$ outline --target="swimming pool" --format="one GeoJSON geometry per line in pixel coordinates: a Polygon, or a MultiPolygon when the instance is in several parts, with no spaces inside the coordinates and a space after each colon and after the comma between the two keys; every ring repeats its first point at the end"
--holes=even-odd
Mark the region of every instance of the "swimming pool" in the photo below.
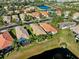
{"type": "Polygon", "coordinates": [[[47,6],[42,5],[37,7],[41,8],[40,9],[48,10],[50,8],[47,6]]]}

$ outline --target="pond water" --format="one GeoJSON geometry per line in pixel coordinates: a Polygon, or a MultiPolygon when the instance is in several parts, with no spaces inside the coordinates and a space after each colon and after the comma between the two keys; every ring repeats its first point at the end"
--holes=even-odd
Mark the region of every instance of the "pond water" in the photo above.
{"type": "Polygon", "coordinates": [[[62,48],[57,48],[55,49],[49,50],[42,53],[38,55],[33,56],[27,59],[79,59],[79,58],[77,58],[73,53],[72,55],[72,51],[71,53],[68,49],[64,48],[66,49],[62,48]]]}

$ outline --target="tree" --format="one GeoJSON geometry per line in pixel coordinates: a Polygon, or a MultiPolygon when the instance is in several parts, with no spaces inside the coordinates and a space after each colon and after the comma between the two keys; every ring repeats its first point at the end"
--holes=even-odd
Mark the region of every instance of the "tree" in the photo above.
{"type": "Polygon", "coordinates": [[[56,26],[57,27],[58,27],[58,23],[63,22],[63,17],[61,16],[55,16],[57,17],[53,17],[52,22],[52,24],[56,26]]]}
{"type": "Polygon", "coordinates": [[[4,25],[4,23],[2,17],[0,17],[0,26],[4,25]]]}

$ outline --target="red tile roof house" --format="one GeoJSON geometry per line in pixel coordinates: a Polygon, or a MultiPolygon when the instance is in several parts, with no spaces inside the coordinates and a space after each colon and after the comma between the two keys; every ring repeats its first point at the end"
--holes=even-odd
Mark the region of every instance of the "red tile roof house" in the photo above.
{"type": "Polygon", "coordinates": [[[0,56],[2,56],[2,57],[8,53],[14,50],[14,47],[12,46],[13,42],[13,39],[10,34],[6,31],[1,33],[0,34],[0,56]]]}
{"type": "Polygon", "coordinates": [[[40,19],[42,16],[49,17],[49,13],[47,11],[44,11],[40,12],[33,12],[28,15],[30,15],[38,19],[40,19]]]}
{"type": "Polygon", "coordinates": [[[35,17],[38,19],[42,18],[41,17],[41,13],[39,12],[34,12],[31,14],[34,18],[35,17]]]}
{"type": "Polygon", "coordinates": [[[50,25],[51,24],[45,23],[39,23],[40,26],[48,33],[56,34],[57,33],[57,29],[50,25]]]}
{"type": "Polygon", "coordinates": [[[41,11],[43,12],[39,12],[43,15],[41,16],[49,17],[49,12],[45,11],[41,11]]]}
{"type": "Polygon", "coordinates": [[[4,49],[10,46],[12,46],[13,42],[13,38],[11,36],[8,32],[4,32],[0,34],[0,50],[4,49]]]}

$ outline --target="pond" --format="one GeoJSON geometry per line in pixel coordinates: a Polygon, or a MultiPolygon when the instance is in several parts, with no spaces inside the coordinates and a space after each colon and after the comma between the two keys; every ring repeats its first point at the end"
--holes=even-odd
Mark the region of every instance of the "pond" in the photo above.
{"type": "Polygon", "coordinates": [[[27,59],[79,59],[79,58],[77,58],[73,53],[72,55],[72,51],[71,53],[68,49],[64,48],[58,48],[50,50],[49,50],[42,53],[38,55],[33,56],[27,59]]]}

